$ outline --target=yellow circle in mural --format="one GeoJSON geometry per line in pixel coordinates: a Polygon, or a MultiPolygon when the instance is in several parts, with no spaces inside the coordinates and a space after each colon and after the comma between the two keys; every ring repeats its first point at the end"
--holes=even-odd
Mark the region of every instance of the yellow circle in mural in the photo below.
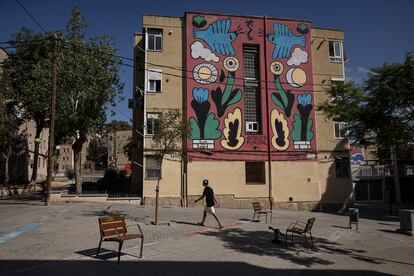
{"type": "Polygon", "coordinates": [[[283,73],[283,64],[279,61],[275,61],[271,63],[270,68],[271,72],[275,75],[279,75],[283,73]]]}
{"type": "Polygon", "coordinates": [[[206,63],[202,63],[195,66],[193,70],[193,77],[195,81],[201,84],[208,84],[212,83],[216,81],[218,76],[218,72],[214,65],[206,63]]]}
{"type": "Polygon", "coordinates": [[[240,64],[237,58],[235,57],[227,57],[223,62],[225,69],[229,71],[230,72],[234,72],[238,69],[240,64]]]}
{"type": "Polygon", "coordinates": [[[289,84],[294,87],[301,87],[305,85],[306,83],[307,78],[306,74],[304,70],[298,67],[296,67],[288,70],[286,74],[286,79],[289,84]]]}
{"type": "Polygon", "coordinates": [[[206,80],[210,78],[212,74],[211,69],[207,67],[201,67],[198,73],[198,74],[200,78],[200,79],[205,80],[206,80]]]}

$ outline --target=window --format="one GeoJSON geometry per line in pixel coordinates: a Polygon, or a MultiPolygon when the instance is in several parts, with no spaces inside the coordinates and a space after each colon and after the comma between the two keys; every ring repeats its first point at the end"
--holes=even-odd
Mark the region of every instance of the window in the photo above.
{"type": "Polygon", "coordinates": [[[265,176],[265,163],[263,162],[245,162],[245,164],[246,184],[253,183],[261,183],[265,184],[266,183],[265,176]]]}
{"type": "Polygon", "coordinates": [[[149,179],[156,179],[161,178],[161,167],[159,162],[152,156],[146,156],[145,173],[145,177],[149,179]]]}
{"type": "Polygon", "coordinates": [[[161,29],[148,29],[147,34],[148,43],[147,44],[147,50],[158,51],[162,51],[162,46],[163,33],[161,29]]]}
{"type": "Polygon", "coordinates": [[[155,131],[159,123],[159,122],[161,115],[160,113],[147,113],[146,124],[146,134],[152,135],[155,134],[155,131]]]}
{"type": "Polygon", "coordinates": [[[259,70],[259,51],[257,46],[244,46],[243,51],[243,67],[245,88],[244,95],[245,106],[244,107],[244,113],[246,125],[246,132],[259,133],[261,129],[260,126],[260,113],[261,115],[260,106],[260,88],[259,83],[260,79],[259,70]]]}
{"type": "Polygon", "coordinates": [[[342,43],[338,41],[329,41],[329,54],[330,62],[337,63],[342,63],[342,43]]]}
{"type": "Polygon", "coordinates": [[[161,92],[162,90],[162,72],[161,70],[153,69],[149,69],[148,74],[148,91],[153,92],[161,92]]]}
{"type": "Polygon", "coordinates": [[[336,156],[335,163],[335,173],[337,178],[342,178],[349,177],[350,175],[350,160],[349,156],[336,156]]]}
{"type": "Polygon", "coordinates": [[[334,122],[334,138],[337,139],[345,139],[348,137],[347,124],[348,123],[342,122],[334,122]]]}

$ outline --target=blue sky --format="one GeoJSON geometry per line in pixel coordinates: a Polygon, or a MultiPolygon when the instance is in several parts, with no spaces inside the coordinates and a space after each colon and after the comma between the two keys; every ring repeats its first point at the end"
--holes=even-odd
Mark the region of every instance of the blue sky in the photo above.
{"type": "MultiPolygon", "coordinates": [[[[185,11],[197,11],[261,16],[266,15],[278,18],[307,19],[312,21],[314,27],[341,29],[345,31],[345,48],[347,55],[350,59],[346,66],[347,79],[359,82],[365,78],[369,68],[380,66],[384,63],[401,62],[406,51],[414,51],[414,20],[412,14],[414,10],[414,1],[410,0],[378,1],[369,0],[349,1],[306,1],[299,0],[285,1],[256,0],[252,1],[217,1],[213,0],[203,1],[167,1],[155,0],[147,1],[67,0],[54,1],[48,0],[31,1],[27,0],[19,0],[46,30],[64,29],[71,10],[75,6],[79,6],[90,27],[89,35],[108,33],[115,41],[119,56],[133,57],[133,32],[141,31],[142,15],[147,14],[182,16],[185,11]]],[[[37,31],[41,31],[15,0],[0,0],[0,41],[6,41],[10,38],[10,34],[18,31],[24,26],[37,31]]],[[[116,106],[114,118],[108,115],[108,120],[131,120],[132,113],[127,107],[127,99],[116,106]]],[[[124,95],[126,99],[131,97],[132,91],[132,69],[123,65],[121,73],[122,80],[125,84],[124,95]]]]}

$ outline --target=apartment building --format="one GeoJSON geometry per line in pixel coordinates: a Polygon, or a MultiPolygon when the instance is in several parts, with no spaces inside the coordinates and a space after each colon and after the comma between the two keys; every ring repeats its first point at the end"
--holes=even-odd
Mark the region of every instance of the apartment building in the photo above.
{"type": "Polygon", "coordinates": [[[153,204],[156,184],[160,176],[160,203],[165,204],[191,206],[194,200],[202,191],[202,180],[208,178],[222,206],[234,208],[250,207],[253,200],[278,208],[317,210],[343,207],[352,200],[352,184],[349,167],[349,148],[342,123],[329,120],[323,113],[316,110],[317,104],[329,98],[326,91],[333,81],[344,81],[344,31],[312,27],[312,21],[284,19],[264,16],[249,16],[188,12],[182,17],[144,15],[142,19],[143,31],[134,35],[134,56],[136,68],[134,76],[133,123],[133,136],[138,148],[133,155],[133,186],[143,197],[145,204],[153,204]],[[183,143],[188,157],[186,161],[169,158],[160,166],[153,157],[151,143],[153,128],[157,121],[162,119],[162,112],[169,109],[180,109],[183,114],[183,120],[188,124],[188,134],[183,143]]]}

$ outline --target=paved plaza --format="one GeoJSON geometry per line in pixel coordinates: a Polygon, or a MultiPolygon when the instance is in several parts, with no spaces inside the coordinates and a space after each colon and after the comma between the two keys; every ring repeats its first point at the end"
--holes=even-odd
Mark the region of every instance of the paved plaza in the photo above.
{"type": "MultiPolygon", "coordinates": [[[[275,235],[263,220],[259,222],[251,222],[253,211],[249,209],[217,209],[217,213],[225,227],[220,230],[215,228],[216,224],[213,218],[208,216],[205,227],[196,224],[201,218],[202,212],[201,208],[188,208],[170,207],[160,208],[160,220],[162,224],[157,226],[151,225],[154,215],[154,207],[116,204],[104,204],[68,203],[45,207],[38,197],[25,197],[21,198],[0,199],[0,275],[111,275],[120,274],[151,275],[341,275],[413,275],[414,267],[414,241],[413,237],[395,232],[399,227],[398,217],[387,216],[386,212],[362,208],[359,229],[347,229],[348,217],[343,215],[314,212],[306,212],[274,210],[272,226],[284,232],[291,222],[315,217],[316,221],[313,230],[315,248],[307,248],[302,237],[296,238],[293,247],[271,242],[275,235]],[[117,243],[103,243],[103,250],[99,258],[95,257],[99,239],[98,216],[121,214],[126,216],[128,224],[140,223],[145,237],[143,258],[138,258],[140,240],[125,241],[120,265],[116,263],[117,243]]],[[[133,233],[136,229],[132,225],[129,232],[133,233]]]]}

